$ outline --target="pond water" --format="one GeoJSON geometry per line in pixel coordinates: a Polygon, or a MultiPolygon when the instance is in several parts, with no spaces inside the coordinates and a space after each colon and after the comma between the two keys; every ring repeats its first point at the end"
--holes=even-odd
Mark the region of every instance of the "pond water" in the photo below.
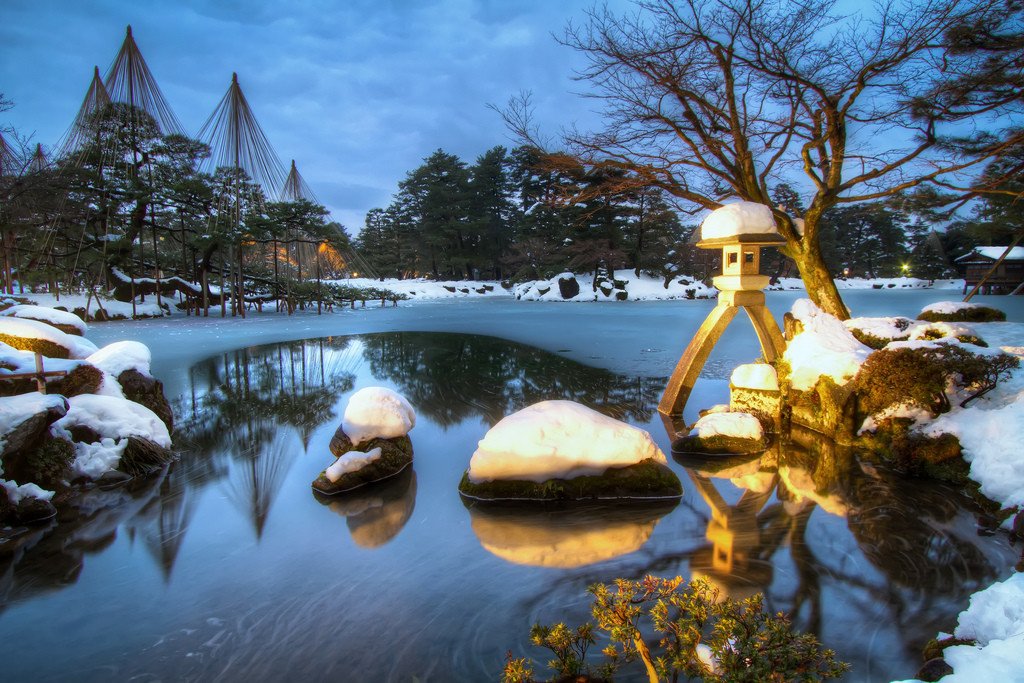
{"type": "MultiPolygon", "coordinates": [[[[506,650],[545,661],[545,653],[528,647],[528,629],[533,622],[588,620],[587,585],[620,577],[706,575],[734,598],[764,591],[770,609],[791,612],[797,627],[814,633],[854,666],[846,681],[878,681],[910,677],[918,669],[921,646],[939,631],[952,628],[970,593],[1008,575],[1015,558],[1003,535],[979,537],[974,506],[946,487],[898,479],[858,463],[852,455],[803,438],[752,461],[730,462],[718,472],[670,463],[684,483],[684,499],[675,506],[599,506],[569,511],[502,511],[465,506],[456,487],[478,440],[501,416],[549,397],[574,399],[649,430],[667,454],[669,442],[655,411],[665,376],[594,367],[564,354],[496,337],[449,332],[370,332],[317,338],[247,346],[233,338],[218,355],[159,372],[174,396],[179,461],[158,477],[88,494],[79,503],[81,516],[23,538],[16,553],[0,560],[0,642],[6,643],[3,680],[254,680],[481,681],[498,679],[506,650]],[[391,386],[418,409],[413,470],[386,484],[345,498],[318,498],[309,484],[332,459],[327,448],[349,394],[369,385],[391,386]]],[[[690,401],[699,407],[723,399],[725,381],[701,382],[690,401]]],[[[166,336],[160,321],[151,326],[99,329],[111,338],[166,336]]],[[[506,304],[459,309],[500,319],[506,304]]],[[[423,328],[436,306],[408,314],[423,328]]],[[[640,367],[651,360],[624,342],[640,367]]],[[[346,332],[373,325],[353,318],[346,332]]],[[[575,330],[587,344],[593,330],[575,330]]]]}
{"type": "MultiPolygon", "coordinates": [[[[711,302],[666,302],[602,308],[490,301],[359,311],[347,316],[252,317],[245,322],[177,321],[93,326],[89,336],[99,343],[134,337],[154,347],[154,368],[175,403],[177,462],[159,477],[90,492],[58,526],[37,529],[0,559],[0,642],[5,642],[4,681],[248,680],[498,681],[506,649],[544,661],[546,653],[528,646],[528,628],[534,622],[589,620],[588,585],[621,577],[706,575],[734,598],[764,591],[770,609],[791,612],[798,629],[812,632],[854,666],[846,681],[881,681],[913,676],[925,641],[952,627],[972,592],[1008,575],[1015,558],[1004,536],[979,537],[974,506],[944,486],[898,479],[857,463],[853,456],[805,438],[750,462],[731,462],[717,472],[672,462],[686,489],[679,505],[527,511],[490,510],[463,505],[456,488],[479,438],[503,416],[545,398],[571,398],[648,430],[668,454],[670,441],[656,415],[656,403],[684,342],[711,308],[711,302]],[[356,496],[329,500],[312,495],[309,484],[332,460],[327,446],[351,392],[369,385],[390,386],[409,398],[418,411],[413,470],[356,496]],[[505,339],[462,332],[492,330],[505,339]]],[[[725,399],[728,367],[756,356],[752,332],[729,332],[691,397],[688,412],[725,399]]],[[[942,293],[893,293],[884,299],[847,296],[857,314],[911,313],[942,293]]],[[[798,295],[782,292],[768,297],[777,315],[798,295]]]]}

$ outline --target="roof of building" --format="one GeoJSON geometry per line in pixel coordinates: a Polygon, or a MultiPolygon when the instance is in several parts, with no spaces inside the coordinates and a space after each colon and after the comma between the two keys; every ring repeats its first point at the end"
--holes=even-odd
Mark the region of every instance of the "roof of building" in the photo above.
{"type": "MultiPolygon", "coordinates": [[[[1006,246],[990,246],[988,247],[975,247],[973,251],[956,259],[955,262],[963,262],[972,260],[976,260],[980,258],[992,261],[998,260],[1006,250],[1006,246]]],[[[1004,261],[1015,261],[1024,260],[1024,247],[1012,247],[1012,249],[1004,261]]]]}

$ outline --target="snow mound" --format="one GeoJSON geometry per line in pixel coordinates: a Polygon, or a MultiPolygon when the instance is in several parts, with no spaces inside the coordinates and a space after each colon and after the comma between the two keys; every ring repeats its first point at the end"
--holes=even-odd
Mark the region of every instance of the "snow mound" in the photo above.
{"type": "Polygon", "coordinates": [[[856,330],[864,334],[883,340],[893,340],[899,338],[907,338],[918,327],[923,326],[922,323],[899,316],[892,316],[888,317],[855,317],[842,322],[851,331],[856,330]]]}
{"type": "Polygon", "coordinates": [[[955,672],[940,679],[948,683],[972,683],[979,680],[994,681],[1022,681],[1024,668],[1024,574],[1018,573],[1000,583],[996,583],[971,596],[969,608],[960,613],[954,634],[959,638],[976,640],[976,645],[958,645],[944,649],[943,656],[955,672]]]}
{"type": "Polygon", "coordinates": [[[46,322],[56,325],[63,325],[77,329],[82,336],[87,332],[87,325],[77,316],[72,313],[42,306],[22,304],[13,306],[1,312],[0,315],[46,322]]]}
{"type": "Polygon", "coordinates": [[[614,271],[613,280],[621,283],[621,289],[594,288],[594,274],[582,274],[562,273],[549,280],[539,280],[520,283],[513,288],[512,293],[516,300],[562,302],[590,302],[594,301],[611,302],[620,301],[618,292],[626,292],[626,301],[645,301],[713,298],[717,296],[717,290],[704,284],[695,278],[681,275],[673,277],[666,283],[664,278],[645,274],[637,275],[630,268],[614,271]],[[569,299],[563,299],[559,285],[559,279],[575,278],[579,284],[579,294],[569,299]]]}
{"type": "Polygon", "coordinates": [[[731,386],[738,388],[771,391],[775,391],[779,389],[777,373],[774,367],[765,363],[753,363],[738,365],[732,373],[730,379],[731,386]]]}
{"type": "Polygon", "coordinates": [[[68,349],[71,359],[84,359],[98,350],[95,344],[82,337],[67,334],[49,324],[25,318],[5,317],[0,317],[0,333],[22,338],[45,340],[68,349]]]}
{"type": "Polygon", "coordinates": [[[366,452],[356,451],[349,451],[338,457],[336,461],[325,470],[325,477],[333,483],[338,481],[344,474],[356,471],[375,461],[380,459],[382,455],[382,449],[378,447],[366,452]]]}
{"type": "Polygon", "coordinates": [[[727,238],[748,234],[776,234],[777,230],[774,218],[770,208],[766,205],[752,202],[742,201],[725,205],[711,212],[704,220],[701,225],[701,239],[727,238]]]}
{"type": "Polygon", "coordinates": [[[804,329],[789,342],[783,356],[791,369],[790,379],[794,389],[805,391],[812,389],[822,375],[829,376],[839,385],[844,384],[855,375],[872,349],[858,341],[842,322],[823,311],[808,299],[799,299],[794,304],[791,312],[803,325],[804,329]]]}
{"type": "Polygon", "coordinates": [[[342,428],[354,445],[376,438],[395,438],[404,436],[415,426],[416,418],[413,408],[405,398],[392,390],[382,387],[367,387],[356,392],[350,398],[343,417],[342,428]]]}
{"type": "Polygon", "coordinates": [[[555,478],[569,479],[578,476],[600,474],[612,467],[626,467],[650,458],[666,465],[666,458],[647,432],[609,417],[573,401],[556,400],[537,403],[502,419],[481,440],[471,459],[468,473],[470,481],[477,483],[502,479],[524,480],[539,483],[555,478]]]}
{"type": "Polygon", "coordinates": [[[120,341],[109,344],[86,358],[87,361],[99,369],[115,378],[128,369],[134,369],[146,376],[150,376],[151,352],[146,345],[136,341],[120,341]]]}
{"type": "Polygon", "coordinates": [[[704,415],[694,425],[689,435],[705,439],[717,436],[747,439],[760,440],[764,437],[762,425],[759,420],[751,414],[743,412],[717,412],[704,415]]]}

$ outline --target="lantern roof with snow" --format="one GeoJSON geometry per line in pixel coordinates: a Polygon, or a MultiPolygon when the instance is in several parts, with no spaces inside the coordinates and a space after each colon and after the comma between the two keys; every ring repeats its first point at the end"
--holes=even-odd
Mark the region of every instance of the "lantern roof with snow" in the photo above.
{"type": "Polygon", "coordinates": [[[771,209],[766,205],[753,202],[742,201],[724,205],[712,211],[701,224],[701,240],[697,243],[697,247],[711,249],[720,248],[727,244],[748,243],[766,246],[782,245],[786,242],[778,232],[771,209]]]}

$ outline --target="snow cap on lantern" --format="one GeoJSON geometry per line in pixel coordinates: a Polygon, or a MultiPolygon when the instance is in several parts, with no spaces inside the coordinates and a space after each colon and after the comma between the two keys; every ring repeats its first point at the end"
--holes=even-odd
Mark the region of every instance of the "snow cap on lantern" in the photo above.
{"type": "Polygon", "coordinates": [[[760,290],[767,286],[769,278],[759,274],[761,246],[782,246],[785,242],[777,231],[774,217],[770,208],[766,205],[752,202],[741,201],[725,205],[713,211],[706,217],[701,226],[701,239],[696,246],[707,249],[722,249],[722,275],[714,277],[714,284],[721,290],[741,291],[746,290],[760,290]]]}

